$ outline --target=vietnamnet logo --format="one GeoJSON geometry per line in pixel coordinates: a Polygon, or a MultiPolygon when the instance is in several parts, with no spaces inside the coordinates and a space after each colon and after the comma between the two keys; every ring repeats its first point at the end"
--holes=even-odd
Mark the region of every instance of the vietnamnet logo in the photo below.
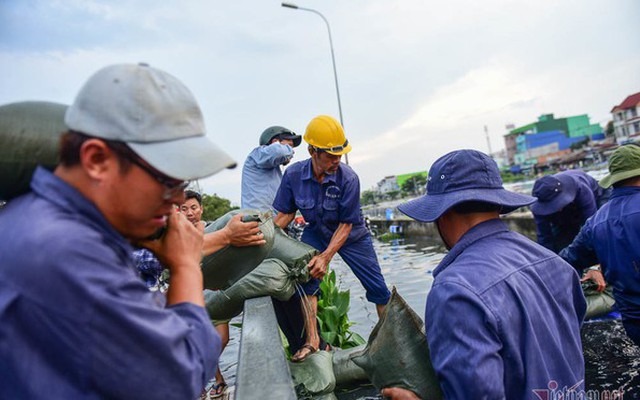
{"type": "Polygon", "coordinates": [[[537,400],[623,400],[624,396],[624,389],[610,390],[590,390],[586,391],[577,389],[582,386],[584,380],[581,380],[571,387],[567,387],[567,386],[560,388],[557,382],[551,379],[548,384],[546,389],[535,389],[532,391],[537,400]]]}

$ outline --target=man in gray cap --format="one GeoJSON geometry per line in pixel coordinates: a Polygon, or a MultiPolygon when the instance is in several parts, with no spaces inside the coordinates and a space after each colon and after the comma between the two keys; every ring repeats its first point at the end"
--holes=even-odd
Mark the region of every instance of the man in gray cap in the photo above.
{"type": "Polygon", "coordinates": [[[201,112],[193,95],[180,81],[165,72],[142,64],[108,66],[89,78],[66,113],[65,122],[69,130],[63,135],[60,146],[60,163],[53,173],[39,167],[31,181],[31,192],[12,200],[0,214],[0,373],[0,398],[19,399],[46,397],[60,399],[95,398],[139,399],[165,398],[196,399],[215,370],[221,345],[204,308],[202,273],[199,266],[203,243],[203,232],[176,210],[175,205],[184,201],[184,189],[190,180],[205,177],[236,164],[207,138],[201,112]],[[172,278],[166,301],[148,290],[134,269],[132,242],[139,242],[166,225],[165,235],[152,245],[162,264],[170,269],[172,278]]]}
{"type": "MultiPolygon", "coordinates": [[[[442,240],[449,252],[433,272],[434,281],[428,296],[425,317],[426,332],[432,363],[446,399],[528,399],[553,387],[570,392],[584,391],[584,366],[580,334],[580,326],[586,307],[577,273],[557,255],[517,233],[510,231],[499,216],[535,202],[534,198],[504,190],[496,162],[486,155],[476,150],[460,150],[449,153],[437,160],[430,169],[426,195],[397,207],[400,211],[421,222],[435,222],[442,240]]],[[[416,399],[415,395],[403,389],[389,388],[382,392],[393,399],[416,399]]]]}
{"type": "Polygon", "coordinates": [[[636,344],[640,346],[640,146],[629,144],[617,148],[609,160],[609,174],[600,181],[600,185],[606,188],[613,186],[613,190],[609,201],[590,218],[582,228],[572,244],[560,252],[560,256],[581,271],[599,262],[607,282],[612,285],[616,306],[621,312],[623,325],[628,335],[636,344]]]}

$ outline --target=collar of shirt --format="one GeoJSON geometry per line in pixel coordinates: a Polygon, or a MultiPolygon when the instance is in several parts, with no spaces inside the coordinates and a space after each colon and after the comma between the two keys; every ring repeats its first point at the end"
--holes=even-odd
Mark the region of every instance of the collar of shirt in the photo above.
{"type": "Polygon", "coordinates": [[[635,193],[640,192],[640,187],[638,186],[621,186],[623,187],[614,188],[610,197],[610,200],[616,197],[620,197],[630,195],[635,193]]]}
{"type": "Polygon", "coordinates": [[[438,265],[433,273],[434,278],[456,259],[467,247],[481,239],[494,234],[509,231],[506,224],[500,219],[496,218],[481,223],[473,227],[465,233],[438,265]]]}
{"type": "Polygon", "coordinates": [[[104,216],[96,207],[96,206],[85,197],[76,189],[49,171],[41,167],[37,167],[31,182],[31,187],[34,193],[52,203],[72,214],[79,214],[99,227],[107,236],[114,243],[119,246],[121,251],[130,258],[132,258],[133,248],[126,239],[115,230],[108,222],[104,216]]]}
{"type": "MultiPolygon", "coordinates": [[[[314,178],[312,170],[313,168],[312,164],[312,160],[310,157],[308,160],[302,161],[303,163],[301,171],[301,176],[302,180],[310,180],[314,178]]],[[[329,182],[336,183],[336,178],[337,172],[336,174],[326,175],[324,180],[323,180],[322,184],[329,182]]],[[[340,164],[338,171],[341,167],[340,164]]]]}

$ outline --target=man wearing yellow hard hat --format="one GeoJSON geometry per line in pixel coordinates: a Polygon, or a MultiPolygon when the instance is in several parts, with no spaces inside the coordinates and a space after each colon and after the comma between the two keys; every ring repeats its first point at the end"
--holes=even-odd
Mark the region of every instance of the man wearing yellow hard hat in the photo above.
{"type": "Polygon", "coordinates": [[[328,115],[321,115],[312,119],[308,125],[304,136],[311,158],[294,164],[287,168],[273,204],[278,213],[274,221],[281,229],[289,225],[298,209],[308,223],[301,240],[322,252],[307,264],[312,278],[304,287],[304,291],[308,296],[310,304],[304,307],[304,326],[301,318],[292,316],[292,311],[300,312],[300,299],[296,294],[286,305],[274,302],[280,325],[288,339],[294,362],[301,362],[309,355],[317,351],[321,343],[316,324],[317,299],[320,281],[327,272],[327,266],[337,252],[349,266],[366,290],[366,298],[375,305],[380,316],[390,296],[374,251],[370,233],[366,227],[360,206],[360,185],[358,176],[349,166],[341,163],[341,156],[351,151],[351,146],[345,136],[343,128],[338,121],[328,115]],[[300,335],[304,329],[306,335],[300,335]]]}

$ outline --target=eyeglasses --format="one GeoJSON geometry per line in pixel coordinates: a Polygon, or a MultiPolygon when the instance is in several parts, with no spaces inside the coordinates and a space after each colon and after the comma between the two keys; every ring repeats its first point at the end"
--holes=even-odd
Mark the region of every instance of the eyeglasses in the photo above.
{"type": "Polygon", "coordinates": [[[106,145],[121,158],[125,159],[139,167],[152,177],[152,178],[165,187],[165,192],[163,195],[163,200],[168,200],[185,190],[191,182],[189,180],[185,181],[172,178],[158,171],[144,161],[129,147],[125,143],[117,141],[109,141],[105,140],[106,145]]]}
{"type": "Polygon", "coordinates": [[[150,166],[137,156],[127,154],[123,154],[128,160],[142,169],[159,183],[165,187],[165,191],[163,195],[163,200],[169,200],[186,189],[190,183],[190,180],[184,181],[172,178],[171,178],[161,173],[150,166]]]}
{"type": "Polygon", "coordinates": [[[347,147],[349,143],[347,139],[344,144],[340,146],[336,146],[328,148],[314,147],[317,151],[328,152],[338,152],[342,151],[347,147]]]}

